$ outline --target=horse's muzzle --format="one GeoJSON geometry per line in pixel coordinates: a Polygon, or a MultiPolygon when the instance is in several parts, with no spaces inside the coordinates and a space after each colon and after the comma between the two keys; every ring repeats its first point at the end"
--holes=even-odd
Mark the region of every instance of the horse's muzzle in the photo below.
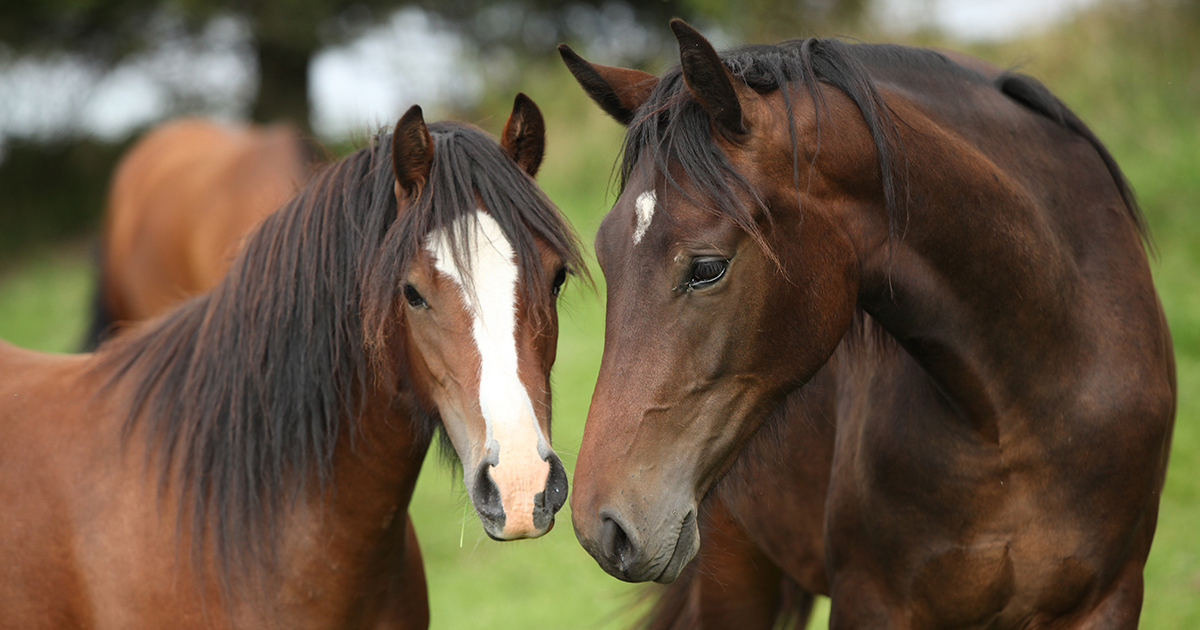
{"type": "Polygon", "coordinates": [[[678,525],[665,527],[664,535],[651,537],[645,542],[619,511],[607,508],[600,511],[600,526],[594,538],[586,535],[577,522],[576,535],[580,542],[606,572],[619,579],[630,582],[654,581],[664,583],[674,581],[699,549],[699,535],[695,509],[690,510],[678,525]]]}
{"type": "Polygon", "coordinates": [[[485,460],[477,467],[470,494],[487,536],[499,541],[538,537],[545,534],[553,527],[555,515],[565,503],[568,493],[568,482],[566,473],[560,458],[553,452],[544,460],[549,466],[543,489],[528,500],[517,499],[508,501],[510,510],[531,510],[521,514],[508,514],[505,507],[505,498],[492,475],[494,464],[485,460]]]}

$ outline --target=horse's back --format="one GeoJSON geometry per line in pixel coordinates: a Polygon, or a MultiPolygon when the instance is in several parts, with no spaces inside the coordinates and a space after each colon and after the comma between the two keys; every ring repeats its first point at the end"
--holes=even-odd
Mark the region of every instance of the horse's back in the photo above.
{"type": "MultiPolygon", "coordinates": [[[[963,54],[917,50],[907,64],[891,64],[874,58],[872,71],[901,119],[920,127],[926,137],[942,135],[941,153],[930,153],[919,135],[904,139],[914,154],[940,155],[936,169],[954,174],[945,188],[922,192],[950,208],[941,217],[943,230],[969,230],[984,222],[1021,246],[1019,252],[1007,254],[1023,263],[1009,266],[1024,276],[1012,278],[1011,286],[1045,287],[1055,308],[1074,314],[1077,330],[1061,331],[1079,337],[1105,340],[1094,345],[1082,368],[1065,375],[1094,390],[1069,401],[1098,421],[1126,413],[1137,406],[1161,425],[1169,425],[1174,414],[1173,359],[1166,322],[1155,290],[1143,239],[1144,221],[1123,174],[1107,150],[1074,113],[1035,80],[963,54]],[[1129,397],[1127,401],[1095,389],[1114,386],[1129,397]],[[1100,409],[1089,400],[1111,400],[1111,409],[1100,409]],[[1007,208],[988,214],[998,198],[1007,208]]],[[[1071,391],[1066,382],[1030,383],[1032,387],[1071,391]]],[[[1007,307],[1016,308],[1037,297],[1026,294],[1007,307]]],[[[1051,346],[1066,338],[1043,340],[1051,346]]]]}
{"type": "Polygon", "coordinates": [[[118,165],[110,191],[102,258],[103,290],[114,321],[136,321],[155,315],[186,298],[211,288],[224,275],[241,239],[264,218],[292,196],[307,177],[307,154],[298,133],[287,127],[235,128],[200,119],[185,119],[160,127],[143,138],[118,165]]]}
{"type": "Polygon", "coordinates": [[[0,519],[0,628],[33,629],[159,627],[169,617],[177,627],[215,627],[199,611],[203,598],[179,599],[179,593],[195,593],[193,574],[178,569],[187,566],[186,543],[175,540],[174,510],[155,500],[155,476],[144,460],[144,435],[136,432],[123,441],[125,382],[103,387],[111,374],[93,355],[58,355],[31,351],[0,341],[0,503],[5,518],[0,519]]]}
{"type": "MultiPolygon", "coordinates": [[[[899,69],[879,60],[872,68],[893,110],[914,133],[904,137],[913,172],[928,169],[918,201],[929,227],[973,237],[968,261],[987,259],[989,272],[976,278],[990,289],[991,312],[1013,317],[993,329],[1009,344],[968,346],[986,356],[987,394],[969,402],[1003,401],[984,422],[947,403],[946,385],[905,349],[856,355],[857,368],[844,377],[861,412],[839,414],[838,449],[830,492],[832,568],[842,602],[837,627],[885,625],[883,617],[859,617],[857,610],[884,611],[901,591],[914,627],[1020,627],[1030,619],[1054,619],[1083,628],[1140,608],[1142,570],[1153,533],[1174,416],[1174,370],[1169,335],[1155,291],[1140,231],[1141,220],[1119,170],[1095,137],[1061,103],[1033,81],[957,56],[962,68],[930,69],[937,62],[923,52],[900,52],[913,62],[899,69]],[[936,156],[922,166],[914,156],[936,156]]],[[[975,288],[954,287],[963,303],[975,288]]]]}
{"type": "Polygon", "coordinates": [[[93,381],[81,376],[89,357],[46,354],[20,348],[0,340],[0,504],[5,518],[0,519],[0,628],[40,628],[89,627],[90,612],[78,559],[77,500],[81,488],[99,489],[105,482],[93,476],[100,442],[95,436],[106,420],[82,413],[93,381]]]}

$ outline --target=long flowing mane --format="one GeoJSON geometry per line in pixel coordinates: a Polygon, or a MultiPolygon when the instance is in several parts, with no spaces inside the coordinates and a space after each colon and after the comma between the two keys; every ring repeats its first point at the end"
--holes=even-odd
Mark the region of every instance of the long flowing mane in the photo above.
{"type": "MultiPolygon", "coordinates": [[[[255,574],[275,561],[279,518],[288,507],[307,498],[314,482],[324,491],[334,482],[333,457],[339,438],[353,435],[367,395],[395,396],[405,375],[389,372],[387,341],[402,339],[398,294],[408,266],[432,230],[457,225],[447,232],[456,259],[466,256],[460,220],[482,204],[498,222],[515,249],[526,304],[543,313],[551,307],[535,235],[555,249],[573,272],[586,272],[576,235],[543,193],[487,133],[465,124],[442,122],[429,125],[435,151],[430,177],[416,201],[397,213],[390,134],[381,134],[368,146],[321,171],[300,195],[267,219],[246,242],[227,276],[211,293],[194,298],[167,315],[111,342],[97,353],[97,367],[114,369],[108,387],[129,379],[134,381],[125,428],[127,436],[140,426],[145,430],[148,452],[158,465],[160,492],[173,485],[179,492],[180,528],[191,527],[196,555],[207,541],[213,544],[222,582],[228,590],[231,575],[255,574]]],[[[427,409],[418,420],[427,437],[439,420],[427,409]]]]}
{"type": "MultiPolygon", "coordinates": [[[[1091,143],[1105,163],[1140,234],[1146,238],[1145,222],[1125,177],[1103,144],[1067,107],[1033,78],[1010,72],[991,80],[976,71],[963,68],[936,51],[892,45],[847,43],[834,39],[809,38],[772,45],[746,45],[720,54],[723,63],[733,76],[762,94],[780,90],[787,110],[795,186],[800,189],[797,139],[790,90],[799,87],[808,92],[814,105],[819,150],[820,127],[828,109],[818,85],[824,82],[844,92],[858,107],[876,148],[885,206],[890,218],[891,235],[895,237],[898,212],[905,206],[907,157],[900,142],[897,123],[878,88],[871,71],[913,72],[989,85],[1030,110],[1071,130],[1091,143]]],[[[680,187],[668,165],[676,165],[699,194],[707,198],[706,207],[724,216],[763,243],[752,211],[758,210],[770,221],[770,211],[747,180],[734,169],[713,139],[709,116],[687,88],[680,65],[668,68],[629,125],[622,152],[620,186],[623,190],[645,153],[672,186],[680,187]],[[738,192],[750,197],[759,208],[748,208],[739,200],[738,192]]]]}

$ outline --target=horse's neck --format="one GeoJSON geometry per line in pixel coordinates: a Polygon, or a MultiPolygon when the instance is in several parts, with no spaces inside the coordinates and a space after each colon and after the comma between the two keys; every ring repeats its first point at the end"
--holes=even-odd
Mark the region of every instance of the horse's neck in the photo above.
{"type": "Polygon", "coordinates": [[[1081,388],[1109,365],[1116,353],[1099,346],[1098,339],[1129,349],[1138,343],[1121,326],[1135,320],[1140,330],[1162,324],[1141,244],[1113,183],[1098,157],[1069,168],[1064,166],[1071,153],[1031,142],[1022,148],[1056,170],[1028,169],[1012,155],[989,153],[955,133],[929,127],[905,139],[907,155],[939,155],[936,162],[910,168],[911,196],[899,216],[903,234],[877,248],[864,267],[861,303],[931,375],[955,412],[993,439],[1004,418],[1026,418],[1068,409],[1081,388]]]}
{"type": "Polygon", "coordinates": [[[295,508],[286,524],[280,550],[283,576],[278,602],[284,609],[305,609],[302,614],[339,615],[339,610],[372,610],[387,606],[387,602],[372,600],[386,595],[386,589],[404,578],[406,546],[413,540],[406,536],[408,523],[407,510],[428,445],[428,438],[405,409],[397,410],[394,405],[380,401],[369,405],[357,436],[343,436],[335,455],[332,487],[295,508]],[[313,600],[311,593],[322,593],[322,597],[313,600]]]}

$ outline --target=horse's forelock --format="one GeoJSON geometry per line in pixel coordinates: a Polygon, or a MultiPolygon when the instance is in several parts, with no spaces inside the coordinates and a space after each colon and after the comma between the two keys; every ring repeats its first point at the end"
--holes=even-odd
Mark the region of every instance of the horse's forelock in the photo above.
{"type": "MultiPolygon", "coordinates": [[[[488,134],[472,126],[449,121],[429,125],[434,141],[434,159],[429,180],[410,212],[403,212],[394,229],[406,239],[401,249],[413,255],[421,248],[429,234],[438,230],[444,231],[449,249],[457,266],[469,269],[469,223],[458,219],[472,216],[476,208],[486,210],[498,224],[514,249],[524,301],[540,314],[553,307],[544,288],[547,283],[536,239],[541,238],[561,258],[571,273],[587,278],[588,272],[578,237],[554,205],[529,175],[522,171],[488,134]]],[[[466,290],[473,291],[468,279],[466,290]]]]}
{"type": "MultiPolygon", "coordinates": [[[[647,158],[667,182],[691,198],[671,173],[671,165],[677,166],[698,195],[705,197],[697,204],[726,217],[752,236],[770,253],[754,215],[757,210],[769,224],[773,216],[763,199],[742,174],[737,171],[713,139],[710,118],[690,92],[683,78],[681,66],[670,67],[636,114],[627,131],[619,172],[621,190],[630,180],[639,161],[647,158]],[[748,208],[740,199],[749,198],[758,207],[748,208]]],[[[857,47],[835,40],[812,39],[787,41],[777,45],[748,45],[721,53],[722,62],[734,77],[760,93],[783,90],[791,146],[793,183],[799,195],[799,158],[801,154],[792,110],[796,87],[803,88],[812,99],[818,124],[827,108],[818,85],[823,82],[836,87],[848,95],[860,109],[875,142],[884,188],[884,201],[890,215],[897,205],[893,164],[899,149],[895,126],[872,78],[853,52],[857,47]]]]}

